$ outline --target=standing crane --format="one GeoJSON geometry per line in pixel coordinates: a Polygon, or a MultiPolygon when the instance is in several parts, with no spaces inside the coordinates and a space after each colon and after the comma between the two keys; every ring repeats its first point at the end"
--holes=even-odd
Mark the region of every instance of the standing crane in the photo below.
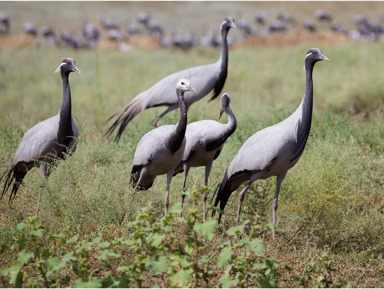
{"type": "MultiPolygon", "coordinates": [[[[243,182],[248,182],[239,195],[236,225],[240,225],[240,215],[242,203],[244,199],[244,194],[253,182],[259,179],[265,179],[273,176],[277,176],[277,183],[272,207],[273,211],[273,224],[276,224],[276,213],[278,206],[278,197],[281,184],[285,177],[289,169],[293,167],[299,160],[305,148],[311,127],[313,102],[313,84],[312,75],[314,66],[316,62],[324,60],[329,61],[329,59],[323,55],[319,48],[311,48],[307,53],[305,60],[306,79],[304,96],[301,103],[294,113],[281,122],[257,132],[244,143],[235,157],[221,176],[215,194],[218,193],[214,203],[216,207],[220,202],[220,209],[224,210],[226,204],[232,192],[236,190],[243,182]]],[[[219,222],[221,217],[220,213],[219,222]]]]}
{"type": "Polygon", "coordinates": [[[135,186],[133,196],[135,195],[137,189],[142,190],[150,189],[157,175],[167,174],[167,183],[166,194],[164,204],[166,216],[168,214],[169,200],[169,194],[170,184],[176,167],[182,158],[186,142],[185,139],[185,133],[187,125],[187,112],[184,101],[184,93],[188,91],[196,93],[196,90],[190,86],[190,80],[182,79],[177,82],[176,89],[177,98],[179,102],[180,111],[179,122],[175,125],[164,125],[150,131],[143,136],[137,145],[134,157],[131,175],[132,182],[135,186]]]}
{"type": "MultiPolygon", "coordinates": [[[[225,112],[229,119],[228,123],[224,124],[211,120],[203,120],[191,123],[187,127],[185,136],[186,140],[186,144],[183,156],[181,161],[175,170],[175,174],[184,171],[183,191],[185,189],[187,177],[190,167],[194,167],[205,166],[205,187],[208,187],[208,180],[213,162],[220,154],[225,142],[234,132],[237,126],[237,121],[230,107],[230,96],[228,93],[224,93],[221,98],[220,103],[220,111],[219,120],[224,112],[225,112]]],[[[204,213],[203,217],[205,222],[207,191],[203,197],[203,209],[204,213]]],[[[185,195],[182,195],[182,206],[183,207],[185,195]]]]}
{"type": "Polygon", "coordinates": [[[187,111],[193,102],[195,102],[202,98],[213,90],[213,95],[211,100],[215,99],[220,93],[226,81],[228,65],[228,50],[227,35],[230,28],[235,28],[235,21],[232,17],[228,17],[221,23],[221,33],[222,37],[221,52],[219,60],[215,63],[207,65],[198,66],[174,73],[164,78],[148,89],[142,92],[132,99],[130,103],[109,118],[108,121],[117,116],[116,120],[108,130],[106,135],[111,135],[116,128],[120,125],[115,140],[119,140],[125,128],[132,119],[140,112],[148,108],[160,106],[169,106],[164,112],[152,121],[152,126],[157,128],[157,121],[169,112],[179,107],[178,101],[173,97],[174,93],[172,87],[180,79],[189,79],[194,85],[198,93],[194,94],[190,93],[186,93],[184,97],[187,111]]]}
{"type": "Polygon", "coordinates": [[[63,159],[74,152],[76,148],[76,141],[79,135],[79,131],[72,118],[71,103],[71,92],[69,82],[69,73],[74,72],[80,74],[80,70],[77,67],[75,61],[71,58],[65,58],[61,63],[54,73],[61,72],[63,88],[63,100],[58,114],[39,123],[34,126],[25,133],[21,141],[10,165],[0,178],[0,182],[5,176],[5,184],[2,192],[1,199],[5,195],[11,185],[13,184],[12,190],[9,199],[10,203],[15,197],[20,185],[28,171],[34,167],[39,167],[46,180],[49,176],[51,171],[51,165],[53,165],[56,159],[63,159]]]}

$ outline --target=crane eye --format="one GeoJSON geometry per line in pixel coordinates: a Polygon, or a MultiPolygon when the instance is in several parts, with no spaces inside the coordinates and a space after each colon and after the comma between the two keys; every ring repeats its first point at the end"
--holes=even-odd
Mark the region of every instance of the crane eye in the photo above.
{"type": "Polygon", "coordinates": [[[226,23],[229,23],[228,19],[227,21],[226,19],[226,23]]]}
{"type": "Polygon", "coordinates": [[[317,54],[314,52],[312,52],[312,55],[317,54]]]}
{"type": "Polygon", "coordinates": [[[185,83],[183,82],[181,82],[181,85],[185,85],[185,83]]]}
{"type": "Polygon", "coordinates": [[[68,65],[70,63],[68,62],[64,63],[68,65]]]}

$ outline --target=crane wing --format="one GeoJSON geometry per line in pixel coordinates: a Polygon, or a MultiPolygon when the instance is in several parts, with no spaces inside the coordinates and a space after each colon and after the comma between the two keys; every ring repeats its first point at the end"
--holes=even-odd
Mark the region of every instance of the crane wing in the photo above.
{"type": "Polygon", "coordinates": [[[37,124],[27,131],[24,135],[21,141],[13,159],[13,165],[20,161],[29,162],[40,158],[44,156],[48,153],[52,153],[52,149],[56,149],[57,134],[59,122],[59,117],[60,116],[56,115],[37,124]]]}

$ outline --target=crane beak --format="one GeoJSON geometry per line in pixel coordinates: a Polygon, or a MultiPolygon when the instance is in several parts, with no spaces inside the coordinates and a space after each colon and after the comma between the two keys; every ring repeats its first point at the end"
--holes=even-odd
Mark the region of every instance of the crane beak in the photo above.
{"type": "Polygon", "coordinates": [[[193,88],[190,86],[188,86],[188,90],[193,92],[196,93],[197,91],[193,88]]]}
{"type": "Polygon", "coordinates": [[[80,74],[81,73],[80,69],[78,69],[75,65],[72,70],[74,72],[80,74]]]}
{"type": "Polygon", "coordinates": [[[324,55],[323,56],[323,60],[330,62],[331,60],[324,55]]]}
{"type": "Polygon", "coordinates": [[[224,111],[222,110],[220,110],[219,120],[220,120],[224,111]]]}

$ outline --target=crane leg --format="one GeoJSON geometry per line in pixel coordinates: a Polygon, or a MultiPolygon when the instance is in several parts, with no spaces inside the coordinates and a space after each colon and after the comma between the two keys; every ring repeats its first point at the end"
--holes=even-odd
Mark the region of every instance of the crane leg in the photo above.
{"type": "MultiPolygon", "coordinates": [[[[185,191],[186,183],[187,176],[190,168],[190,166],[186,163],[183,164],[184,178],[183,187],[183,191],[185,191]]],[[[183,194],[182,197],[181,206],[183,211],[184,200],[185,198],[185,194],[183,194]]],[[[183,213],[183,212],[181,212],[180,215],[181,218],[183,213]]]]}
{"type": "Polygon", "coordinates": [[[169,192],[171,181],[173,176],[174,170],[172,170],[167,173],[167,186],[165,198],[164,202],[165,216],[169,215],[168,214],[169,204],[169,192]]]}
{"type": "MultiPolygon", "coordinates": [[[[48,169],[46,165],[44,164],[45,165],[41,165],[40,169],[44,176],[46,181],[48,180],[49,174],[50,174],[48,169]]],[[[43,184],[42,186],[40,186],[39,194],[38,199],[37,206],[35,214],[37,216],[39,211],[39,207],[41,199],[41,191],[43,190],[44,186],[43,184]]]]}
{"type": "MultiPolygon", "coordinates": [[[[212,162],[207,165],[206,164],[205,171],[205,188],[209,187],[208,186],[208,181],[212,166],[212,162]]],[[[206,219],[206,204],[208,191],[205,191],[203,195],[203,223],[205,223],[206,219]]]]}
{"type": "Polygon", "coordinates": [[[245,193],[251,184],[253,182],[249,181],[247,185],[244,188],[239,194],[239,198],[238,207],[237,216],[236,225],[239,226],[240,224],[240,216],[242,204],[243,201],[245,196],[245,193]]]}
{"type": "MultiPolygon", "coordinates": [[[[276,225],[276,214],[278,206],[278,198],[282,181],[283,181],[286,175],[286,172],[285,174],[277,176],[277,181],[275,193],[273,202],[272,206],[273,212],[273,224],[276,225]]],[[[272,234],[273,240],[275,237],[275,229],[273,229],[272,234]]]]}
{"type": "Polygon", "coordinates": [[[154,128],[157,128],[157,122],[165,115],[171,111],[176,109],[179,108],[179,104],[174,104],[176,105],[172,105],[168,107],[165,111],[153,120],[152,123],[151,123],[154,128]]]}

